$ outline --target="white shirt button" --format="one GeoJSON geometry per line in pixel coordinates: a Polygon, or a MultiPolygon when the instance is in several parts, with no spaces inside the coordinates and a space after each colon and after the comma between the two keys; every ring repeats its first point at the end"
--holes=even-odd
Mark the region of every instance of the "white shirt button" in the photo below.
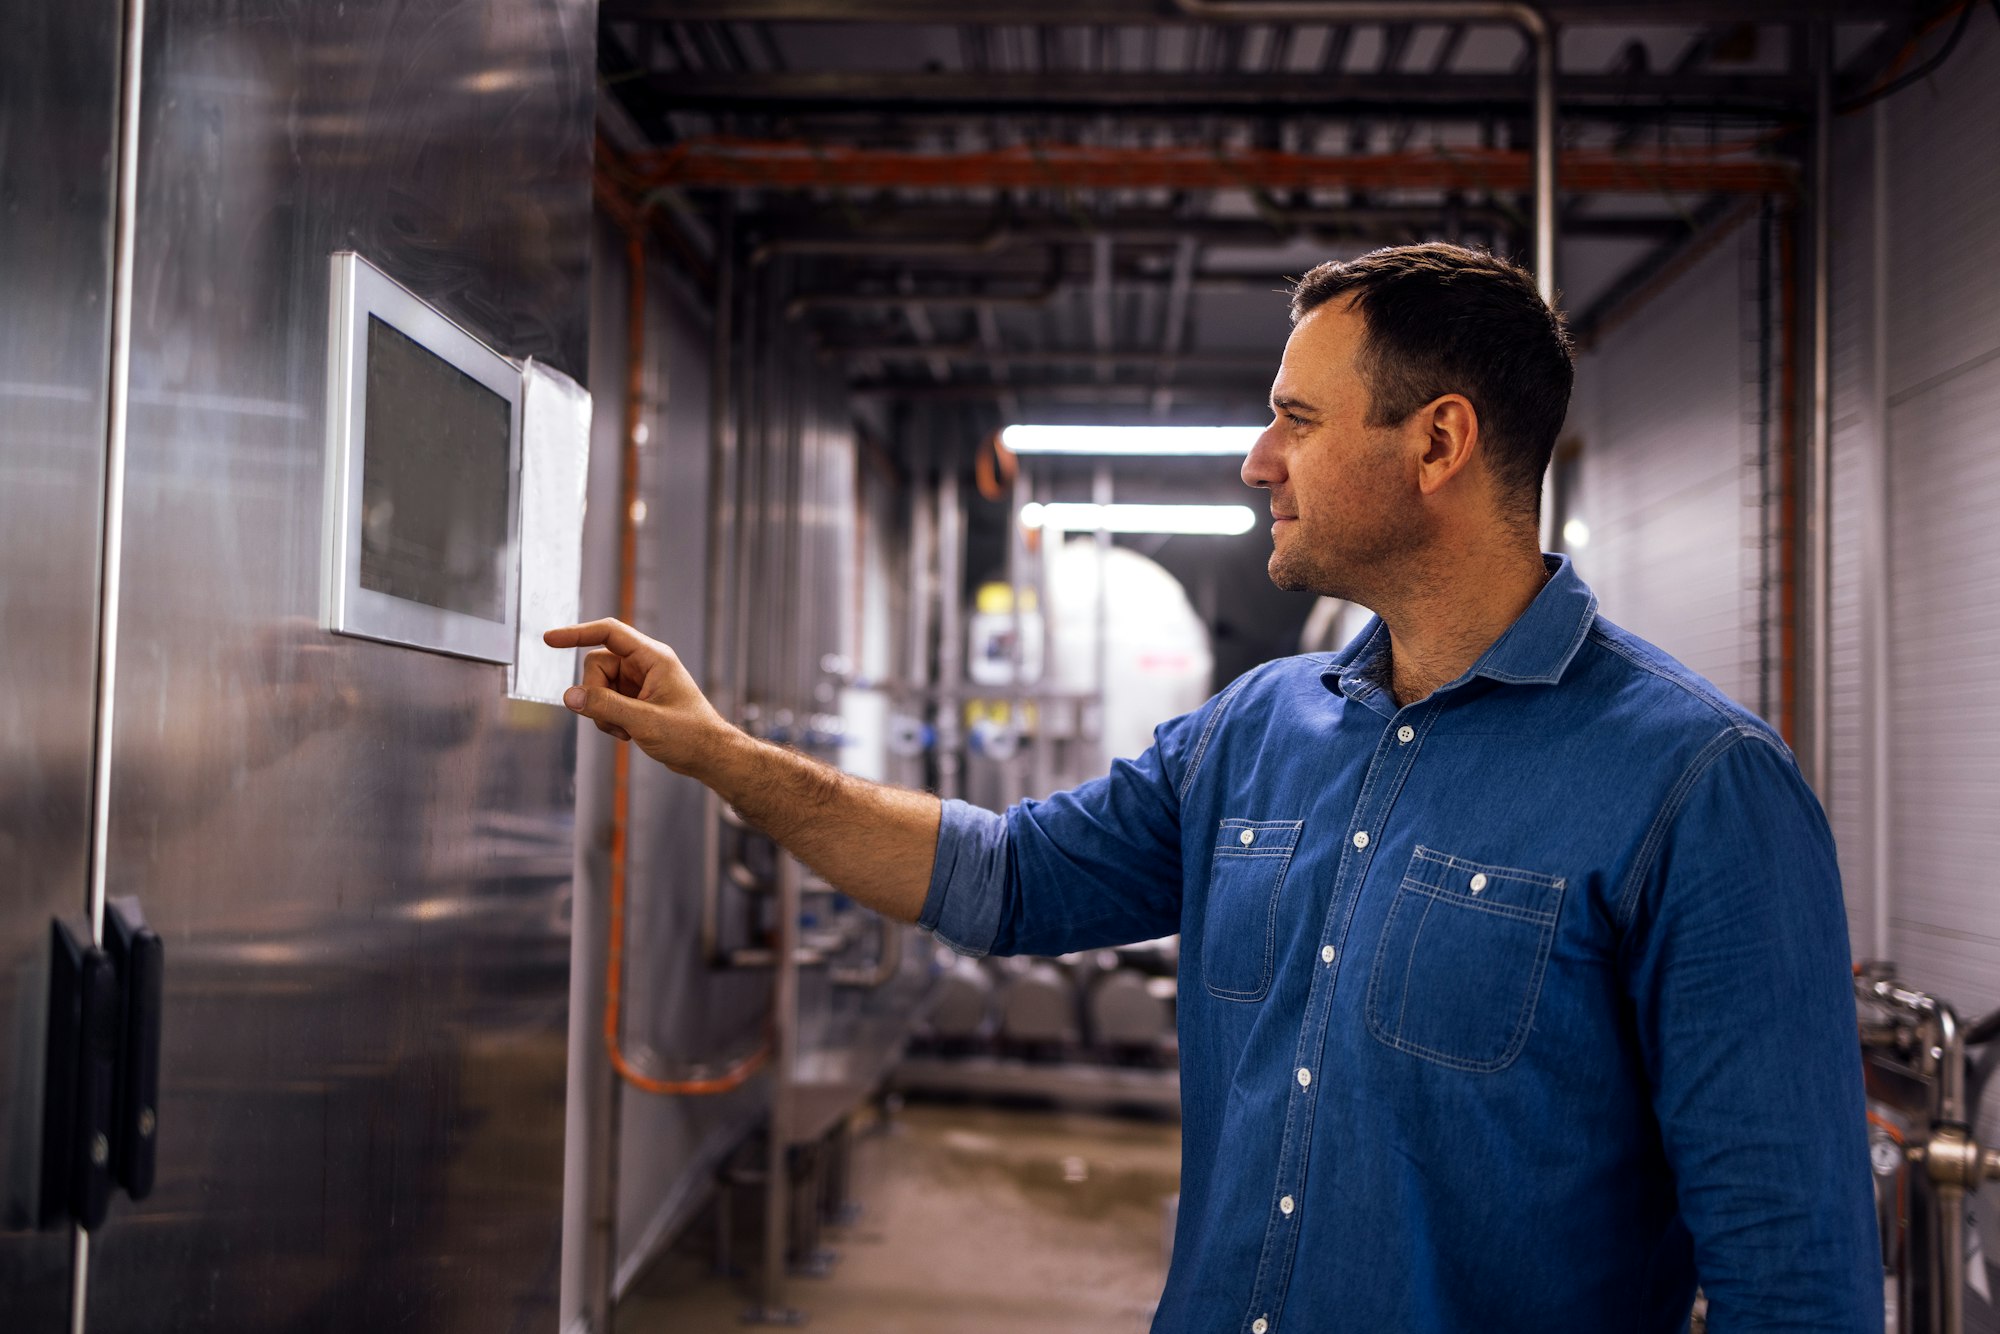
{"type": "Polygon", "coordinates": [[[1470,879],[1470,889],[1472,893],[1477,894],[1483,891],[1488,886],[1488,877],[1483,873],[1475,873],[1470,879]]]}
{"type": "Polygon", "coordinates": [[[1323,946],[1320,952],[1320,956],[1323,962],[1327,964],[1332,964],[1336,957],[1336,951],[1334,947],[1329,944],[1323,946]]]}
{"type": "Polygon", "coordinates": [[[1301,1067],[1296,1071],[1296,1077],[1299,1084],[1303,1087],[1310,1085],[1312,1076],[1308,1069],[1301,1067]]]}
{"type": "Polygon", "coordinates": [[[1254,843],[1255,835],[1253,830],[1246,828],[1241,831],[1239,837],[1239,841],[1243,846],[1248,846],[1254,843]]]}
{"type": "Polygon", "coordinates": [[[1252,1334],[1267,1334],[1269,1327],[1269,1321],[1264,1317],[1261,1316],[1252,1323],[1251,1328],[1252,1334]]]}
{"type": "Polygon", "coordinates": [[[1407,744],[1414,739],[1414,729],[1408,725],[1402,725],[1397,732],[1397,737],[1400,743],[1407,744]]]}
{"type": "Polygon", "coordinates": [[[1353,836],[1352,840],[1353,846],[1359,849],[1365,849],[1368,845],[1370,840],[1368,833],[1365,831],[1357,831],[1353,836]]]}
{"type": "Polygon", "coordinates": [[[1295,1204],[1293,1196],[1287,1195],[1281,1198],[1278,1206],[1281,1213],[1288,1217],[1294,1212],[1295,1204]]]}

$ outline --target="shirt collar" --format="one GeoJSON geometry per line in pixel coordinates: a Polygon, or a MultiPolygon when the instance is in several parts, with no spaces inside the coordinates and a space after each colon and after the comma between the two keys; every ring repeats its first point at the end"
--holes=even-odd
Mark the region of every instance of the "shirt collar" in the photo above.
{"type": "MultiPolygon", "coordinates": [[[[1523,613],[1453,686],[1477,675],[1513,684],[1557,684],[1582,645],[1596,618],[1597,600],[1567,556],[1544,553],[1543,559],[1551,577],[1523,613]]],[[[1352,641],[1328,660],[1321,679],[1328,689],[1344,696],[1363,688],[1390,649],[1387,626],[1375,616],[1352,641]]]]}

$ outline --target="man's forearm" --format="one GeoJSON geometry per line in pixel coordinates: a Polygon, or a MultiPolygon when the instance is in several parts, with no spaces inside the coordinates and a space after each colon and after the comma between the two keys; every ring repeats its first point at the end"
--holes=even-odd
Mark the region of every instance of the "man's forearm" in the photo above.
{"type": "Polygon", "coordinates": [[[711,788],[745,817],[848,896],[886,915],[914,922],[923,908],[931,876],[941,812],[941,801],[932,794],[869,782],[799,753],[726,728],[686,772],[711,788]]]}

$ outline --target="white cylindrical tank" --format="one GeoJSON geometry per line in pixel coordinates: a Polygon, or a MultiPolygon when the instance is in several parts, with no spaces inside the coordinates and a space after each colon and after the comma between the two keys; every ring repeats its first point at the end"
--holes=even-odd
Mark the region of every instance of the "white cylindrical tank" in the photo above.
{"type": "Polygon", "coordinates": [[[1051,554],[1048,583],[1051,615],[1052,687],[1061,691],[1094,692],[1100,688],[1098,650],[1100,620],[1104,627],[1103,761],[1136,757],[1150,745],[1155,725],[1198,707],[1210,694],[1213,659],[1207,630],[1175,576],[1150,559],[1125,547],[1113,546],[1101,554],[1094,537],[1071,539],[1051,554]]]}

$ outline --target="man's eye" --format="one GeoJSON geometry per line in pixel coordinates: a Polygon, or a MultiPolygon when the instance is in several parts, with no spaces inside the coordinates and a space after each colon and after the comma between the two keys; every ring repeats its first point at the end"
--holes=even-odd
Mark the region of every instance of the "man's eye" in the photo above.
{"type": "Polygon", "coordinates": [[[1307,421],[1299,416],[1289,412],[1283,414],[1293,425],[1302,427],[1308,425],[1307,421]]]}

